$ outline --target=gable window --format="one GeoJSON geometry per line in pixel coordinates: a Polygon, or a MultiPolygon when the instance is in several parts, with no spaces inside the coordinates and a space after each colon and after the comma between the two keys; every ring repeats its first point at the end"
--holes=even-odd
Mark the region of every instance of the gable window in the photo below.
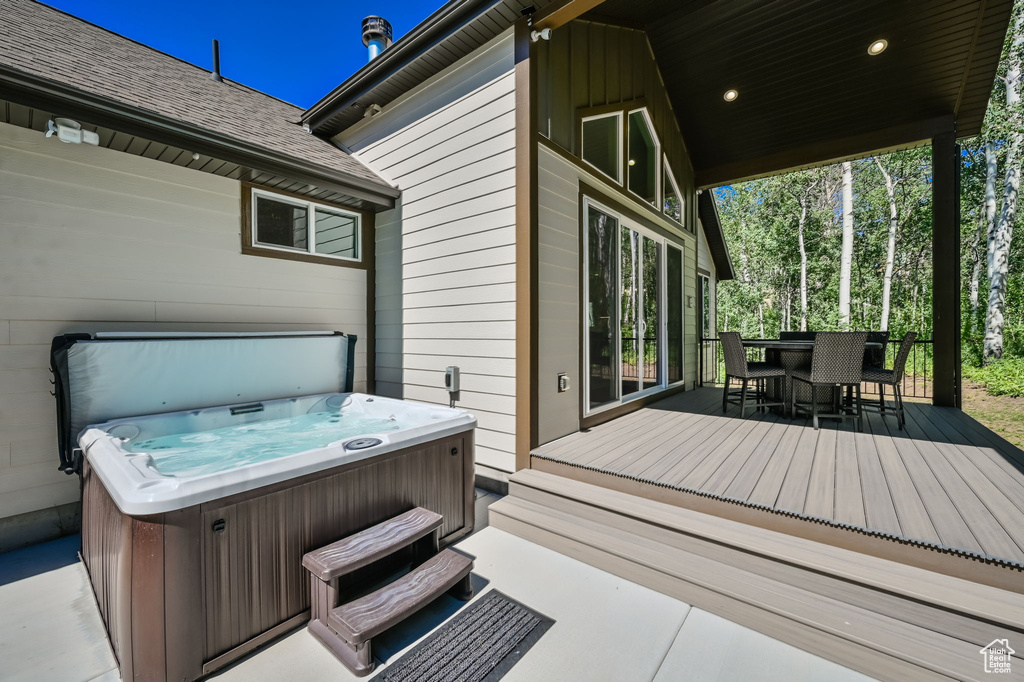
{"type": "Polygon", "coordinates": [[[342,261],[359,261],[361,257],[360,214],[290,196],[253,188],[251,192],[251,218],[249,246],[256,250],[269,250],[307,255],[320,262],[327,262],[331,259],[342,261]]]}
{"type": "Polygon", "coordinates": [[[683,221],[683,209],[682,196],[671,170],[666,156],[663,166],[663,185],[664,191],[663,210],[664,214],[682,224],[683,221]]]}
{"type": "Polygon", "coordinates": [[[595,168],[620,183],[622,111],[609,114],[601,115],[584,118],[582,122],[581,140],[582,158],[595,168]]]}
{"type": "Polygon", "coordinates": [[[645,201],[653,205],[658,206],[658,187],[660,152],[659,145],[646,110],[641,109],[630,112],[628,118],[628,130],[627,181],[628,189],[645,201]]]}

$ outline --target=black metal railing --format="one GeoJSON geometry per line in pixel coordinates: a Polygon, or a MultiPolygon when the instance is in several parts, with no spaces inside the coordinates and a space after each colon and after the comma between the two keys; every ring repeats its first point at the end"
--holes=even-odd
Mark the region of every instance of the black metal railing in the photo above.
{"type": "Polygon", "coordinates": [[[657,337],[645,337],[641,339],[637,337],[621,337],[622,366],[621,375],[624,380],[639,380],[637,367],[642,365],[643,381],[658,381],[658,362],[657,337]],[[638,364],[637,359],[640,354],[643,354],[643,362],[638,364]],[[637,348],[636,341],[643,341],[642,348],[637,348]]]}
{"type": "MultiPolygon", "coordinates": [[[[933,368],[933,341],[929,339],[917,339],[907,360],[902,387],[903,397],[932,398],[933,368]]],[[[698,380],[701,385],[721,385],[725,375],[724,360],[720,338],[701,338],[699,350],[699,373],[698,380]]],[[[890,339],[886,345],[886,358],[885,367],[892,367],[901,342],[899,339],[890,339]]],[[[746,348],[749,361],[763,361],[763,350],[754,348],[746,348]]],[[[878,385],[865,383],[862,387],[862,393],[869,395],[878,395],[878,385]]]]}

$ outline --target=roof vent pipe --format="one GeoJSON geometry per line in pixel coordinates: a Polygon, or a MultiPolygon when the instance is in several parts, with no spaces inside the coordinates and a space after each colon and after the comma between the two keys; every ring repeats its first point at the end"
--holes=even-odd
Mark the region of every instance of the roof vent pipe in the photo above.
{"type": "Polygon", "coordinates": [[[368,16],[362,20],[362,42],[368,49],[368,61],[375,59],[380,53],[391,45],[393,36],[391,24],[386,20],[377,16],[368,16]]]}
{"type": "Polygon", "coordinates": [[[223,82],[223,77],[221,76],[220,63],[219,41],[217,39],[213,39],[212,44],[213,68],[210,76],[211,80],[218,82],[223,82]]]}

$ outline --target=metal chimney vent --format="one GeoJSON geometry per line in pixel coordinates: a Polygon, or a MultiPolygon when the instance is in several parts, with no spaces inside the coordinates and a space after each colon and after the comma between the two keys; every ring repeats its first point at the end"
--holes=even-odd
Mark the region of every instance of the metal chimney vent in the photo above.
{"type": "Polygon", "coordinates": [[[213,39],[212,44],[213,68],[210,76],[211,80],[219,82],[223,81],[220,68],[220,57],[219,42],[217,39],[213,39]]]}
{"type": "Polygon", "coordinates": [[[377,57],[380,53],[392,44],[393,40],[392,26],[388,21],[381,17],[377,16],[368,16],[362,20],[362,39],[363,43],[368,49],[368,57],[370,61],[377,57]]]}

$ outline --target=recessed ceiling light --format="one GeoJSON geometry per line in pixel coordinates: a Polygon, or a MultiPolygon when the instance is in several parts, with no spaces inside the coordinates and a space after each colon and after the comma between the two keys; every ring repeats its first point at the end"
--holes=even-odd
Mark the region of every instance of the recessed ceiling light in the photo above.
{"type": "Polygon", "coordinates": [[[887,40],[883,39],[880,39],[875,41],[869,46],[868,50],[868,54],[874,56],[882,53],[887,48],[888,44],[887,40]]]}
{"type": "Polygon", "coordinates": [[[723,96],[724,100],[730,102],[736,100],[738,96],[738,91],[734,89],[729,89],[731,90],[726,91],[723,96]]]}

